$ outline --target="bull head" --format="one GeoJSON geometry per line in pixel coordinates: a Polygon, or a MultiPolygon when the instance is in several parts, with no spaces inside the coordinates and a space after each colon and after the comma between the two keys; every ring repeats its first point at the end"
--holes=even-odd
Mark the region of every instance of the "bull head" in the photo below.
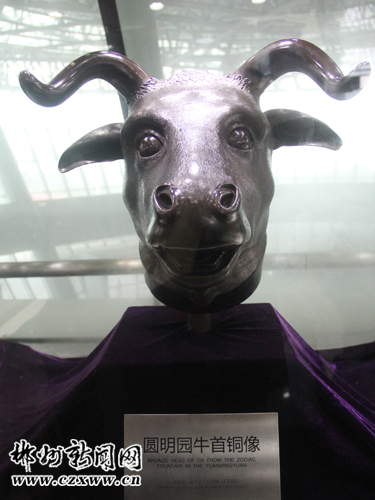
{"type": "Polygon", "coordinates": [[[124,201],[131,214],[140,242],[140,255],[146,271],[146,281],[153,294],[166,305],[189,312],[202,313],[217,311],[240,303],[253,293],[260,280],[262,262],[266,246],[266,230],[274,186],[270,165],[272,150],[282,146],[315,145],[337,150],[341,145],[341,140],[328,126],[316,119],[296,111],[277,109],[263,113],[259,106],[260,95],[276,79],[287,72],[296,71],[309,75],[329,96],[339,99],[347,99],[360,91],[363,85],[360,74],[369,74],[369,65],[365,62],[346,77],[331,59],[317,47],[305,41],[291,39],[273,43],[245,62],[234,74],[222,77],[199,71],[182,72],[163,82],[152,78],[126,56],[105,52],[90,53],[74,61],[46,86],[26,71],[20,74],[20,83],[25,93],[36,103],[45,106],[55,106],[63,102],[85,83],[94,78],[101,78],[111,83],[126,100],[129,107],[129,116],[125,123],[107,125],[87,134],[64,152],[59,163],[59,171],[65,172],[89,163],[125,159],[126,167],[123,195],[124,201]]]}

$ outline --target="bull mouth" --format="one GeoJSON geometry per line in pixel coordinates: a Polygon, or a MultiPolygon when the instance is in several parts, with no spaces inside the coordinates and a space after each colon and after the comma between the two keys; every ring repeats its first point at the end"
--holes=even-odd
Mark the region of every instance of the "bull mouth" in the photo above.
{"type": "Polygon", "coordinates": [[[161,247],[159,250],[159,255],[164,264],[174,273],[182,276],[197,277],[215,275],[219,273],[229,266],[237,253],[239,247],[232,244],[232,246],[210,248],[204,249],[188,249],[161,247]]]}

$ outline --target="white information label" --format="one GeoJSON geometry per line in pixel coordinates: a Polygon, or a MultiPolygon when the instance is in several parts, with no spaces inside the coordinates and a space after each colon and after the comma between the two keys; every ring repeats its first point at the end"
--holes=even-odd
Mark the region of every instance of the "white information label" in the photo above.
{"type": "Polygon", "coordinates": [[[280,500],[280,481],[278,419],[277,413],[264,413],[262,414],[202,414],[180,415],[125,415],[125,448],[136,443],[141,445],[143,469],[138,473],[141,477],[141,487],[125,487],[125,499],[130,500],[229,500],[280,500]]]}

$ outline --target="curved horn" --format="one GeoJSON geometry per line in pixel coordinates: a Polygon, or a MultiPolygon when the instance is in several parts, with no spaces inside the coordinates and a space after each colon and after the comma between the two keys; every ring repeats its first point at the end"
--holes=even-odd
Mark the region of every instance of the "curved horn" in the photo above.
{"type": "Polygon", "coordinates": [[[150,78],[148,74],[144,71],[135,63],[126,57],[120,54],[104,51],[88,53],[77,59],[64,69],[48,84],[43,84],[31,74],[26,71],[21,72],[19,76],[20,85],[28,97],[39,105],[48,106],[55,106],[60,104],[76,92],[82,85],[95,78],[100,78],[110,83],[125,98],[128,103],[131,102],[140,86],[150,78]]]}
{"type": "Polygon", "coordinates": [[[316,46],[306,41],[295,39],[287,39],[272,43],[247,60],[235,73],[249,80],[251,92],[257,100],[263,92],[271,83],[284,74],[293,71],[304,73],[317,83],[325,93],[338,100],[343,100],[353,97],[363,88],[370,73],[370,65],[366,62],[359,64],[349,75],[344,76],[340,69],[328,55],[316,46]]]}

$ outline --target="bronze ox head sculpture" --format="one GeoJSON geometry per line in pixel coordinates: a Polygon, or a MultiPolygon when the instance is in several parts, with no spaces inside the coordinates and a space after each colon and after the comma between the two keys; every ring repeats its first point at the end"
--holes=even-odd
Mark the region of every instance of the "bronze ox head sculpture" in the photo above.
{"type": "Polygon", "coordinates": [[[351,97],[360,91],[363,84],[361,76],[369,73],[368,62],[361,65],[345,77],[335,63],[320,49],[305,41],[291,39],[273,43],[249,59],[234,73],[225,77],[194,70],[179,73],[165,81],[155,80],[125,56],[107,52],[94,52],[77,59],[62,71],[46,86],[26,71],[20,74],[20,83],[25,93],[36,103],[45,106],[58,106],[84,84],[94,78],[101,78],[112,84],[128,102],[129,116],[125,122],[107,125],[87,134],[64,152],[59,163],[59,171],[65,172],[89,163],[124,159],[126,164],[123,199],[132,217],[140,242],[140,256],[145,268],[146,281],[153,294],[162,302],[174,308],[194,313],[212,312],[236,305],[252,294],[260,281],[262,263],[266,246],[266,231],[270,205],[275,189],[270,167],[272,151],[282,146],[314,145],[336,150],[342,145],[337,134],[321,121],[297,111],[278,109],[262,112],[259,106],[260,95],[272,82],[285,73],[296,71],[308,75],[331,97],[342,100],[351,97]]]}

